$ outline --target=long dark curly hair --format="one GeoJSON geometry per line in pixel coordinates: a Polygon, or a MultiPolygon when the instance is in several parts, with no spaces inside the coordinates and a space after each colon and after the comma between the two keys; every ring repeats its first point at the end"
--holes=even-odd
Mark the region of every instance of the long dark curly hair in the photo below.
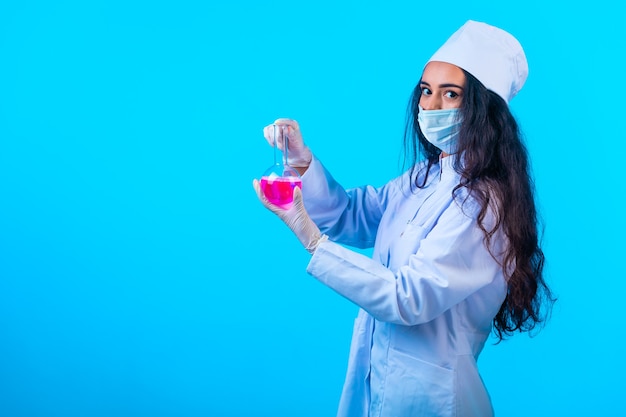
{"type": "MultiPolygon", "coordinates": [[[[507,104],[499,95],[488,89],[468,72],[464,71],[466,79],[460,112],[462,119],[457,151],[454,155],[454,167],[462,178],[452,194],[464,186],[479,203],[481,208],[476,221],[484,234],[487,248],[496,232],[501,228],[508,240],[508,245],[500,261],[508,284],[507,296],[493,321],[493,332],[500,341],[516,332],[529,331],[547,320],[556,299],[543,278],[544,254],[540,245],[540,231],[543,232],[534,199],[534,184],[531,176],[527,149],[522,141],[519,127],[507,104]],[[491,207],[495,214],[495,227],[489,227],[484,220],[491,207]]],[[[419,82],[413,91],[407,110],[407,118],[404,135],[405,155],[410,160],[412,185],[422,189],[427,182],[429,169],[438,162],[441,150],[428,142],[422,133],[417,122],[421,89],[419,82]],[[419,166],[424,167],[422,175],[417,175],[419,166]],[[423,158],[427,159],[425,165],[418,164],[423,158]]]]}

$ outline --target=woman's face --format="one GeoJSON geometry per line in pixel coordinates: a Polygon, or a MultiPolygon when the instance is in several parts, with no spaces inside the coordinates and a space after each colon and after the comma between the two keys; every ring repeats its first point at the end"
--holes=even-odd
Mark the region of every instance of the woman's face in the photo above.
{"type": "Polygon", "coordinates": [[[465,76],[463,71],[457,66],[447,63],[435,61],[431,61],[425,67],[420,84],[421,94],[419,104],[425,110],[435,110],[455,108],[459,108],[462,101],[465,83],[465,76]]]}

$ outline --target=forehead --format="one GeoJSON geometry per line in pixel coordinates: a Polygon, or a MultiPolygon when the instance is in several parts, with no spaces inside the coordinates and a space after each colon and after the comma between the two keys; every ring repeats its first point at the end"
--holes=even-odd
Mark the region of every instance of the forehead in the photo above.
{"type": "Polygon", "coordinates": [[[449,84],[454,84],[462,86],[465,84],[465,76],[462,69],[452,64],[438,61],[431,61],[425,66],[422,76],[422,81],[428,83],[433,87],[438,85],[449,84]]]}

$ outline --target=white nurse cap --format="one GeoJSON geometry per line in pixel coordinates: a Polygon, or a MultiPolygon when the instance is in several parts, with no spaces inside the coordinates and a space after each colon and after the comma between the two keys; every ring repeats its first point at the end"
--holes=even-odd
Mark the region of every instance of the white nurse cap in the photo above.
{"type": "Polygon", "coordinates": [[[469,20],[452,35],[437,51],[428,62],[433,61],[445,62],[458,66],[471,74],[476,78],[487,88],[498,94],[508,103],[520,90],[525,82],[528,75],[528,64],[521,44],[509,33],[496,27],[483,23],[469,20]]]}

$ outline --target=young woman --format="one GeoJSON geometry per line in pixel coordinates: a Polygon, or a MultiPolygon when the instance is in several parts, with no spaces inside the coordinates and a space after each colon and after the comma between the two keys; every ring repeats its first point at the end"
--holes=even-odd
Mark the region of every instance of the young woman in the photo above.
{"type": "Polygon", "coordinates": [[[554,300],[542,276],[544,257],[539,244],[538,224],[526,149],[521,140],[517,124],[508,107],[508,102],[521,88],[527,76],[526,58],[519,42],[505,31],[480,22],[468,21],[430,58],[410,101],[405,140],[412,162],[408,171],[378,189],[370,186],[344,190],[305,145],[297,121],[280,118],[263,130],[272,145],[274,124],[286,126],[290,163],[302,173],[302,190],[294,189],[294,205],[286,211],[268,202],[255,179],[254,186],[262,203],[279,216],[293,231],[312,256],[306,271],[323,283],[361,307],[355,323],[347,374],[337,416],[403,417],[408,416],[489,416],[493,414],[490,398],[477,369],[477,359],[491,331],[500,339],[519,331],[528,331],[544,320],[554,300]],[[372,259],[342,246],[374,247],[372,259]]]}

